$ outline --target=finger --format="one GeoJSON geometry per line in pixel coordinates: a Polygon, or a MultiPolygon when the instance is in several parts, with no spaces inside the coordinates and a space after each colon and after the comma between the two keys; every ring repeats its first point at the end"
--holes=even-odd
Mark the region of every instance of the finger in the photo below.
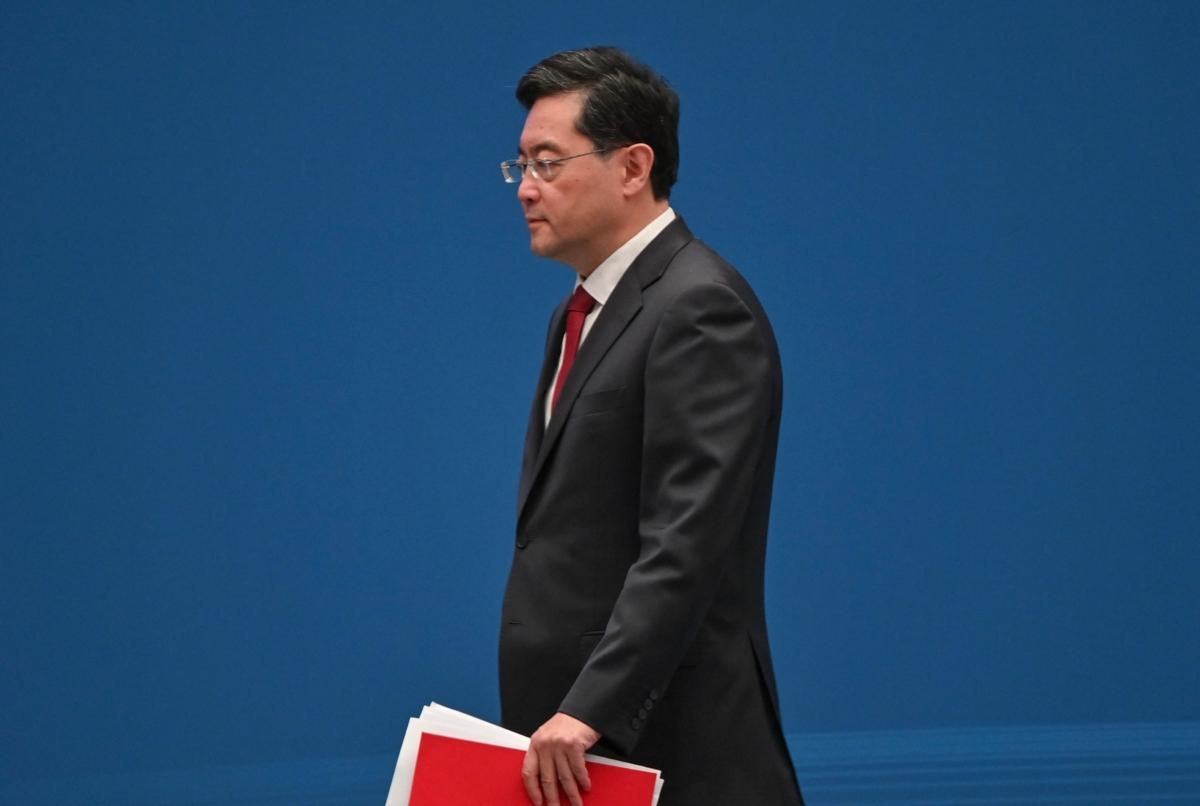
{"type": "Polygon", "coordinates": [[[555,758],[558,781],[572,806],[582,806],[582,797],[579,791],[571,766],[572,766],[567,754],[558,754],[555,758]]]}
{"type": "Polygon", "coordinates": [[[526,754],[522,766],[521,776],[527,795],[534,806],[542,806],[543,796],[538,775],[539,769],[538,756],[530,749],[526,754]]]}
{"type": "Polygon", "coordinates": [[[551,753],[546,752],[539,755],[539,775],[542,791],[545,796],[547,806],[559,806],[558,782],[555,775],[556,766],[551,753]]]}
{"type": "Polygon", "coordinates": [[[581,749],[567,755],[573,777],[580,787],[585,792],[590,792],[591,787],[583,750],[581,749]]]}

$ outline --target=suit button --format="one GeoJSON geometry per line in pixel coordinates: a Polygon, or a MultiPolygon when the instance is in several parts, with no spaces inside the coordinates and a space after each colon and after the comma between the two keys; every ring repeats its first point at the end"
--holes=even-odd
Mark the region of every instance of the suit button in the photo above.
{"type": "Polygon", "coordinates": [[[649,698],[652,700],[657,700],[661,698],[661,693],[659,689],[655,688],[649,692],[649,698]]]}
{"type": "Polygon", "coordinates": [[[523,534],[519,534],[516,540],[516,544],[519,549],[525,548],[529,541],[527,536],[523,534]]]}
{"type": "Polygon", "coordinates": [[[636,731],[640,730],[642,726],[642,721],[638,718],[633,718],[630,723],[632,728],[636,731]]]}
{"type": "Polygon", "coordinates": [[[654,705],[654,700],[648,698],[643,702],[643,707],[647,710],[652,709],[654,705]]]}
{"type": "Polygon", "coordinates": [[[643,708],[637,712],[637,716],[639,720],[644,720],[647,718],[648,714],[647,710],[643,708]]]}

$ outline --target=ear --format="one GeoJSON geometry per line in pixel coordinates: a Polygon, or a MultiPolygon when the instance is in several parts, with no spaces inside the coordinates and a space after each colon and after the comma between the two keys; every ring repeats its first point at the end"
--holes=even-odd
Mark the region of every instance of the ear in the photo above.
{"type": "Polygon", "coordinates": [[[623,192],[625,196],[630,197],[636,195],[649,186],[651,170],[654,162],[654,151],[648,144],[638,143],[626,147],[623,157],[623,192]]]}

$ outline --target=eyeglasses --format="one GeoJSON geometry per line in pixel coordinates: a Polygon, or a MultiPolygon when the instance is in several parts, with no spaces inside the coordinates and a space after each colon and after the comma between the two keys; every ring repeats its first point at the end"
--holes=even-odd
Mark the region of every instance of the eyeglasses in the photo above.
{"type": "Polygon", "coordinates": [[[614,150],[618,146],[612,146],[582,153],[554,159],[537,158],[524,160],[509,160],[499,163],[505,183],[521,183],[527,170],[533,178],[545,181],[552,181],[558,173],[558,167],[561,163],[581,157],[614,150]]]}

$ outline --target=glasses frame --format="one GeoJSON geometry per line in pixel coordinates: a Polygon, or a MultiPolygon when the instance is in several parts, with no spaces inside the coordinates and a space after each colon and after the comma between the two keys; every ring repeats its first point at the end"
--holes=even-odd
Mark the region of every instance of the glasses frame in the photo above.
{"type": "Polygon", "coordinates": [[[554,168],[562,163],[585,156],[603,153],[615,150],[624,146],[610,146],[576,154],[552,159],[538,158],[506,160],[500,163],[500,167],[505,183],[512,184],[518,184],[523,181],[524,173],[528,172],[534,179],[547,182],[552,181],[555,174],[554,168]],[[511,172],[513,168],[519,168],[522,173],[521,178],[517,178],[511,172]]]}

